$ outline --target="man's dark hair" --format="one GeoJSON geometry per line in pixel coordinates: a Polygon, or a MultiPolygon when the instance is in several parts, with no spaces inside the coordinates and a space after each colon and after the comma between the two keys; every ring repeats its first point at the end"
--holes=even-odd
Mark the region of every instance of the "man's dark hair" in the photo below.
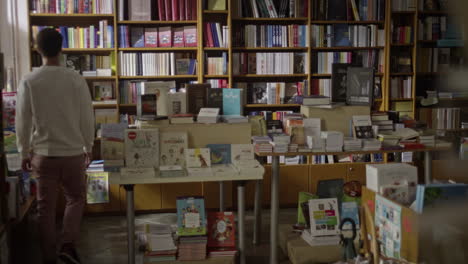
{"type": "Polygon", "coordinates": [[[62,42],[63,40],[62,36],[56,29],[52,28],[45,28],[38,33],[37,38],[37,43],[38,49],[41,54],[46,57],[54,57],[58,55],[61,50],[62,46],[62,42]]]}

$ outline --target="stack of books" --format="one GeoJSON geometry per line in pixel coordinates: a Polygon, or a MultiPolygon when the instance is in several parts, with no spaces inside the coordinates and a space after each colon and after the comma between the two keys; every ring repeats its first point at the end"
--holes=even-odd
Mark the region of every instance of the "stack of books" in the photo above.
{"type": "Polygon", "coordinates": [[[327,152],[341,152],[343,151],[344,137],[343,133],[338,131],[323,131],[322,133],[321,131],[321,136],[325,141],[325,148],[327,152]]]}
{"type": "Polygon", "coordinates": [[[176,260],[176,256],[177,248],[174,242],[171,226],[161,225],[151,225],[146,225],[147,232],[144,236],[146,241],[146,251],[144,255],[144,263],[147,263],[163,261],[172,261],[176,260]]]}
{"type": "Polygon", "coordinates": [[[277,135],[272,135],[270,143],[273,147],[273,152],[278,153],[284,153],[288,152],[288,147],[291,142],[291,138],[289,135],[283,134],[275,134],[277,135]]]}
{"type": "Polygon", "coordinates": [[[348,137],[344,139],[344,151],[360,151],[362,148],[362,140],[360,139],[348,137]]]}
{"type": "Polygon", "coordinates": [[[362,150],[365,151],[373,151],[380,150],[382,146],[382,142],[376,139],[367,139],[363,140],[363,146],[362,150]]]}
{"type": "Polygon", "coordinates": [[[227,123],[247,123],[249,122],[247,117],[243,116],[223,116],[223,121],[227,123]]]}
{"type": "Polygon", "coordinates": [[[159,167],[160,173],[160,177],[181,177],[186,176],[185,172],[182,166],[178,165],[169,165],[165,166],[161,166],[159,167]]]}
{"type": "Polygon", "coordinates": [[[179,238],[178,255],[178,260],[187,261],[202,260],[206,259],[207,249],[207,236],[183,236],[179,238]]]}
{"type": "Polygon", "coordinates": [[[208,223],[210,235],[208,241],[209,253],[209,257],[215,258],[218,257],[231,257],[237,254],[235,239],[235,225],[234,214],[231,212],[210,212],[208,215],[208,223]]]}
{"type": "Polygon", "coordinates": [[[177,114],[170,116],[170,120],[171,124],[190,124],[194,123],[194,118],[193,114],[177,114]]]}
{"type": "Polygon", "coordinates": [[[288,152],[297,152],[299,147],[299,145],[297,144],[289,144],[288,148],[288,152]]]}
{"type": "Polygon", "coordinates": [[[383,131],[393,131],[393,121],[388,119],[390,118],[389,117],[387,113],[376,113],[371,115],[372,126],[378,126],[378,131],[379,133],[383,131]]]}
{"type": "Polygon", "coordinates": [[[427,147],[434,147],[435,145],[435,135],[423,135],[419,136],[419,143],[420,143],[427,147]]]}
{"type": "Polygon", "coordinates": [[[210,124],[217,123],[220,109],[218,108],[201,108],[197,118],[197,122],[200,123],[210,124]]]}
{"type": "Polygon", "coordinates": [[[252,142],[254,146],[255,151],[258,152],[273,152],[273,148],[271,144],[270,143],[271,138],[267,136],[253,136],[252,138],[252,142]]]}
{"type": "Polygon", "coordinates": [[[91,163],[88,167],[86,171],[86,172],[90,173],[95,172],[104,172],[104,160],[95,160],[91,162],[91,163]]]}

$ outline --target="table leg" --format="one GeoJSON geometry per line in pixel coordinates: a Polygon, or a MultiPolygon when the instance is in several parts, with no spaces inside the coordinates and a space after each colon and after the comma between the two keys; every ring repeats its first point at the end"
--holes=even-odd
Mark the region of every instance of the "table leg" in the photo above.
{"type": "Polygon", "coordinates": [[[134,185],[124,185],[125,191],[126,189],[127,208],[126,212],[127,218],[127,234],[128,242],[127,240],[128,250],[128,264],[135,264],[135,223],[134,200],[134,185]]]}
{"type": "Polygon", "coordinates": [[[424,155],[424,159],[425,177],[425,184],[429,184],[432,183],[432,152],[430,151],[425,151],[424,155]]]}
{"type": "Polygon", "coordinates": [[[224,182],[219,182],[219,199],[220,203],[219,210],[220,212],[224,212],[225,210],[225,206],[224,208],[225,203],[224,198],[225,197],[224,192],[224,182]]]}
{"type": "Polygon", "coordinates": [[[246,264],[245,240],[245,182],[241,181],[242,182],[239,182],[237,187],[238,195],[238,224],[239,244],[240,260],[240,264],[246,264]]]}
{"type": "Polygon", "coordinates": [[[270,241],[270,264],[278,264],[278,229],[279,207],[279,183],[280,167],[279,156],[272,156],[272,166],[271,189],[271,206],[270,241]]]}
{"type": "Polygon", "coordinates": [[[259,179],[256,183],[255,199],[254,204],[254,214],[255,220],[254,224],[253,245],[257,245],[261,243],[261,218],[262,216],[261,212],[262,208],[262,199],[263,185],[263,181],[259,179]]]}

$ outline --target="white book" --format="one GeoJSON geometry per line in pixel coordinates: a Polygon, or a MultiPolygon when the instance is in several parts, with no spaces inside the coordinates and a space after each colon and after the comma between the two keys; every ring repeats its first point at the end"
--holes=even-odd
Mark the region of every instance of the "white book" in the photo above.
{"type": "Polygon", "coordinates": [[[211,168],[212,171],[215,176],[230,177],[232,177],[238,175],[238,173],[232,164],[221,164],[217,165],[213,165],[211,168]]]}
{"type": "Polygon", "coordinates": [[[211,166],[211,162],[210,149],[208,148],[196,148],[194,149],[186,149],[185,153],[186,167],[189,168],[202,168],[209,167],[211,166]]]}
{"type": "Polygon", "coordinates": [[[320,246],[326,246],[339,245],[341,240],[340,236],[336,235],[328,236],[312,236],[310,230],[304,230],[301,235],[301,238],[311,246],[313,247],[320,246]]]}
{"type": "Polygon", "coordinates": [[[206,167],[204,168],[187,168],[187,173],[189,177],[197,177],[212,176],[214,175],[211,168],[210,167],[206,167]]]}
{"type": "Polygon", "coordinates": [[[338,202],[336,198],[332,198],[330,199],[317,199],[309,200],[310,226],[310,232],[312,236],[319,236],[340,235],[341,231],[339,230],[340,222],[340,215],[339,211],[338,202]]]}
{"type": "Polygon", "coordinates": [[[155,177],[155,169],[153,168],[138,168],[124,167],[120,169],[121,174],[121,178],[124,179],[143,179],[155,177]]]}
{"type": "Polygon", "coordinates": [[[160,158],[159,158],[161,166],[169,166],[174,165],[185,166],[185,151],[188,147],[188,136],[187,132],[162,132],[160,136],[161,149],[160,154],[160,158]]]}
{"type": "Polygon", "coordinates": [[[125,162],[127,167],[136,168],[155,168],[159,167],[159,129],[142,129],[134,130],[126,129],[125,132],[125,162]]]}
{"type": "Polygon", "coordinates": [[[254,160],[254,154],[253,145],[251,144],[232,144],[231,147],[231,159],[233,163],[237,161],[246,160],[254,160]]]}
{"type": "Polygon", "coordinates": [[[165,82],[158,81],[154,82],[144,82],[142,88],[142,94],[156,94],[157,98],[157,114],[160,116],[166,116],[168,115],[168,111],[169,91],[176,86],[175,81],[169,81],[165,82]]]}
{"type": "Polygon", "coordinates": [[[178,92],[174,93],[169,93],[168,96],[168,115],[170,116],[176,114],[186,114],[187,112],[187,94],[183,92],[178,92]]]}
{"type": "Polygon", "coordinates": [[[402,163],[390,163],[388,164],[371,164],[366,165],[366,186],[371,190],[377,193],[379,192],[381,186],[390,185],[395,185],[402,184],[405,182],[411,185],[416,185],[418,181],[418,175],[416,167],[408,164],[402,163]]]}

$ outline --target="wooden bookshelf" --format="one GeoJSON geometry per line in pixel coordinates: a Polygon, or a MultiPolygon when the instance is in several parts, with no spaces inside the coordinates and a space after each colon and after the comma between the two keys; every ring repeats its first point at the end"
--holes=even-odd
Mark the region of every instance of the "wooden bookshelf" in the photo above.
{"type": "Polygon", "coordinates": [[[401,77],[408,76],[412,76],[415,74],[413,73],[392,73],[390,75],[393,77],[403,76],[401,77]]]}
{"type": "Polygon", "coordinates": [[[382,25],[386,22],[384,21],[333,21],[313,20],[312,19],[311,24],[320,25],[325,25],[340,24],[359,25],[371,25],[375,24],[382,25]]]}
{"type": "Polygon", "coordinates": [[[119,107],[135,107],[138,105],[134,104],[119,104],[119,107]]]}
{"type": "Polygon", "coordinates": [[[415,99],[411,98],[391,98],[390,100],[393,102],[403,102],[412,101],[415,99]]]}
{"type": "Polygon", "coordinates": [[[412,15],[416,14],[416,11],[391,11],[392,15],[412,15]]]}
{"type": "Polygon", "coordinates": [[[299,107],[302,105],[298,104],[248,104],[244,106],[247,108],[286,108],[299,107]]]}
{"type": "Polygon", "coordinates": [[[204,47],[203,49],[206,51],[225,51],[225,52],[229,51],[229,48],[219,47],[204,47]]]}
{"type": "Polygon", "coordinates": [[[236,47],[231,49],[233,49],[233,51],[244,52],[272,52],[277,51],[282,52],[280,51],[289,52],[307,52],[309,48],[305,47],[236,47]]]}
{"type": "Polygon", "coordinates": [[[135,21],[125,20],[123,21],[118,21],[117,24],[122,25],[187,25],[196,24],[198,23],[197,20],[193,20],[173,21],[135,21]]]}
{"type": "Polygon", "coordinates": [[[229,11],[227,10],[205,10],[204,9],[203,14],[207,14],[222,15],[228,15],[229,13],[229,11]]]}
{"type": "Polygon", "coordinates": [[[245,22],[249,22],[253,23],[258,22],[264,22],[279,23],[284,22],[291,23],[295,22],[300,23],[302,22],[303,23],[308,21],[308,18],[235,18],[231,19],[234,21],[245,22]]]}
{"type": "Polygon", "coordinates": [[[422,10],[424,11],[419,11],[419,15],[422,16],[445,16],[449,15],[449,12],[445,11],[435,10],[436,11],[432,11],[422,10]]]}
{"type": "MultiPolygon", "coordinates": [[[[315,73],[311,74],[311,77],[314,78],[331,78],[332,76],[332,74],[324,74],[315,73]]],[[[383,77],[384,75],[384,73],[375,73],[374,76],[377,77],[383,77]]]]}
{"type": "Polygon", "coordinates": [[[236,75],[232,77],[239,78],[307,78],[308,76],[308,74],[262,74],[246,74],[242,75],[236,75]]]}
{"type": "Polygon", "coordinates": [[[150,48],[146,47],[148,48],[118,48],[118,51],[140,52],[152,51],[161,52],[169,52],[188,51],[195,51],[199,50],[195,47],[158,47],[150,48]]]}
{"type": "Polygon", "coordinates": [[[369,50],[377,50],[384,49],[384,47],[380,47],[378,46],[376,47],[315,47],[311,48],[312,50],[319,51],[352,51],[369,50]]]}
{"type": "Polygon", "coordinates": [[[170,75],[166,76],[120,76],[119,79],[141,79],[181,79],[196,79],[197,77],[197,75],[170,75]]]}
{"type": "Polygon", "coordinates": [[[115,108],[117,107],[117,104],[93,104],[93,107],[96,109],[100,109],[115,108]]]}
{"type": "Polygon", "coordinates": [[[204,75],[204,78],[216,79],[220,78],[219,79],[225,78],[229,78],[229,75],[225,74],[227,75],[204,75]]]}
{"type": "Polygon", "coordinates": [[[114,18],[114,14],[63,14],[43,13],[30,13],[30,18],[78,18],[82,18],[86,19],[93,18],[114,18]]]}
{"type": "MultiPolygon", "coordinates": [[[[115,51],[115,48],[63,48],[62,51],[64,53],[84,53],[82,54],[91,53],[107,53],[115,51]]],[[[32,51],[37,52],[38,52],[37,48],[33,48],[32,51]]]]}
{"type": "Polygon", "coordinates": [[[117,76],[84,76],[85,79],[89,81],[99,81],[103,80],[101,81],[112,80],[116,80],[117,78],[117,76]]]}
{"type": "Polygon", "coordinates": [[[414,45],[414,43],[408,43],[410,44],[404,43],[392,43],[391,46],[396,47],[413,47],[414,45]]]}

